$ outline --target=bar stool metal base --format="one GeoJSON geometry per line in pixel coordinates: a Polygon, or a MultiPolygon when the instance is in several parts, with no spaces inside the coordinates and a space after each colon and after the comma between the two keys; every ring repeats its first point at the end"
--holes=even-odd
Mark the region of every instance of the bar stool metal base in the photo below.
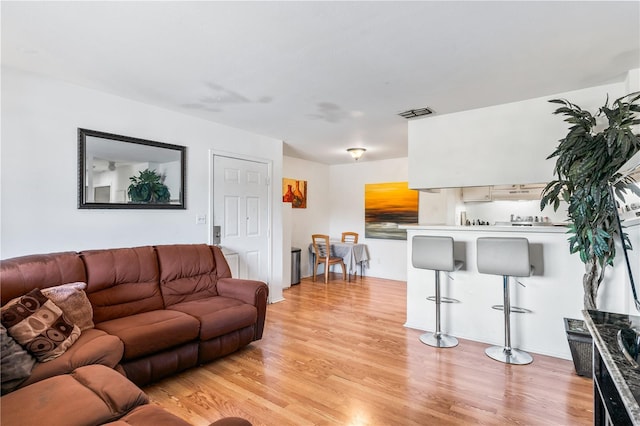
{"type": "Polygon", "coordinates": [[[458,341],[455,337],[442,334],[437,335],[436,333],[424,333],[419,338],[421,342],[425,344],[433,347],[446,348],[454,347],[458,345],[458,341]]]}
{"type": "Polygon", "coordinates": [[[492,346],[485,350],[486,355],[495,360],[508,364],[521,365],[525,365],[531,363],[533,360],[532,356],[525,352],[521,350],[513,348],[510,349],[502,346],[492,346]]]}

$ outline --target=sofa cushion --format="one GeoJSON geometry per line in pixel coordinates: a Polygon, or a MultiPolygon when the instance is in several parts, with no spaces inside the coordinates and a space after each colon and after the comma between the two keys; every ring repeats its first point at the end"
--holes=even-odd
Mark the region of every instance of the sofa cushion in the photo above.
{"type": "Polygon", "coordinates": [[[36,288],[44,288],[72,282],[86,282],[86,276],[83,262],[75,252],[43,254],[24,256],[0,261],[0,275],[2,279],[2,289],[0,296],[2,305],[15,298],[23,295],[36,288]]]}
{"type": "Polygon", "coordinates": [[[82,282],[76,282],[42,289],[41,292],[55,303],[63,312],[67,320],[75,324],[83,331],[94,327],[93,318],[93,310],[89,300],[84,291],[86,287],[86,283],[82,282]]]}
{"type": "Polygon", "coordinates": [[[156,249],[160,271],[160,285],[165,306],[170,306],[175,304],[217,295],[216,285],[217,277],[216,263],[210,247],[204,244],[191,244],[189,245],[168,245],[156,246],[156,249]]]}
{"type": "Polygon", "coordinates": [[[156,405],[147,404],[137,407],[123,417],[116,421],[109,423],[103,426],[126,426],[128,425],[135,426],[190,426],[191,424],[156,405]]]}
{"type": "Polygon", "coordinates": [[[87,275],[87,287],[86,291],[94,310],[94,322],[97,323],[140,313],[163,309],[164,305],[159,285],[159,277],[157,257],[153,247],[143,247],[84,251],[79,254],[86,265],[87,275]]]}
{"type": "Polygon", "coordinates": [[[93,329],[83,331],[77,341],[61,356],[53,360],[43,363],[36,363],[28,379],[20,385],[22,387],[58,375],[70,373],[76,369],[83,366],[97,364],[105,365],[110,368],[115,368],[119,363],[122,358],[124,350],[124,346],[122,342],[118,337],[110,335],[101,330],[93,329]]]}
{"type": "Polygon", "coordinates": [[[36,362],[36,360],[10,336],[9,336],[5,327],[0,324],[0,362],[1,384],[1,393],[4,394],[13,390],[16,388],[29,377],[36,362]]]}
{"type": "Polygon", "coordinates": [[[34,289],[25,295],[10,302],[2,308],[1,321],[11,336],[40,362],[44,362],[57,358],[80,337],[80,329],[75,325],[68,322],[64,317],[61,309],[52,301],[42,294],[39,289],[34,289]]]}
{"type": "Polygon", "coordinates": [[[136,407],[148,403],[148,397],[136,386],[116,371],[101,365],[94,365],[78,368],[73,373],[53,377],[20,389],[0,398],[3,426],[32,425],[65,426],[96,425],[115,420],[136,407]]]}
{"type": "Polygon", "coordinates": [[[200,325],[197,319],[183,313],[172,310],[158,310],[138,314],[103,322],[97,323],[95,327],[117,337],[124,342],[124,359],[128,360],[155,353],[193,340],[198,337],[200,325]]]}
{"type": "Polygon", "coordinates": [[[257,310],[254,306],[243,303],[239,300],[218,296],[214,297],[186,302],[170,306],[168,309],[185,313],[197,318],[200,323],[200,340],[207,340],[255,324],[257,320],[257,310]]]}

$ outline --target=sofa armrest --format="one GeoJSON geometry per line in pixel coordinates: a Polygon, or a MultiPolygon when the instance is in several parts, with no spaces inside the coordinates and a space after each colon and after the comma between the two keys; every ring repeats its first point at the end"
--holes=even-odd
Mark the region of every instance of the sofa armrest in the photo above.
{"type": "Polygon", "coordinates": [[[252,305],[256,307],[258,316],[256,328],[256,334],[254,340],[261,339],[263,332],[266,313],[266,308],[269,290],[268,286],[264,282],[252,280],[229,278],[222,278],[217,281],[217,291],[220,296],[237,299],[245,303],[252,305]]]}
{"type": "Polygon", "coordinates": [[[217,291],[220,296],[238,299],[245,303],[250,304],[255,306],[263,300],[266,305],[266,301],[268,294],[268,287],[265,283],[260,281],[232,278],[222,278],[217,281],[217,291]]]}

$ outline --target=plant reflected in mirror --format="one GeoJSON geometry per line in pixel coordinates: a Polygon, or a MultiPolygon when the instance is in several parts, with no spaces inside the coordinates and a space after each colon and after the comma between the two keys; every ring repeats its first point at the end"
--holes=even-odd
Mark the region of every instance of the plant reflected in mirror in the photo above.
{"type": "Polygon", "coordinates": [[[146,169],[139,172],[139,177],[134,176],[129,178],[132,183],[128,186],[128,194],[132,202],[151,203],[166,203],[170,201],[170,192],[168,188],[164,183],[166,176],[165,174],[160,175],[154,170],[146,169]]]}

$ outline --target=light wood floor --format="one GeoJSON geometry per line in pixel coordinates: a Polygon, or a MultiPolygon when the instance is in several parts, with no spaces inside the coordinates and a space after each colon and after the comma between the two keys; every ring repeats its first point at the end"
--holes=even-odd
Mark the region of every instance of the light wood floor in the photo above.
{"type": "Polygon", "coordinates": [[[268,305],[266,326],[263,339],[236,353],[144,388],[154,403],[197,425],[205,425],[224,416],[241,416],[257,425],[434,425],[459,424],[512,425],[592,425],[592,381],[575,375],[572,362],[534,354],[534,363],[527,366],[510,366],[492,360],[484,354],[485,344],[462,340],[458,347],[449,349],[432,348],[419,342],[420,331],[405,328],[406,286],[404,282],[372,278],[359,279],[349,284],[336,278],[327,285],[307,279],[283,292],[286,301],[268,305]]]}

